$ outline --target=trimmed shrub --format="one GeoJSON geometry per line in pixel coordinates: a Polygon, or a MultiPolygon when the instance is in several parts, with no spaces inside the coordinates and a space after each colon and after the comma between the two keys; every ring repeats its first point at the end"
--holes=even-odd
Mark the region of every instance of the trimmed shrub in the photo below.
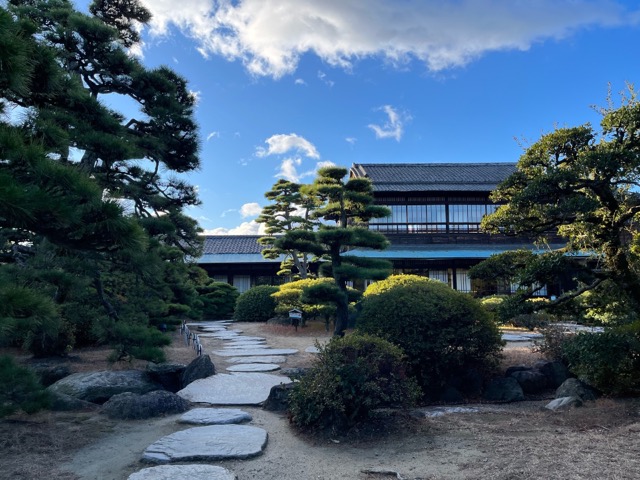
{"type": "Polygon", "coordinates": [[[279,288],[275,286],[263,285],[254,287],[241,294],[237,300],[233,318],[237,321],[252,322],[265,322],[274,316],[276,304],[275,300],[272,296],[279,288]]]}
{"type": "Polygon", "coordinates": [[[495,367],[503,344],[497,327],[488,314],[477,301],[469,296],[454,290],[441,282],[414,275],[397,275],[373,284],[366,290],[362,303],[362,309],[356,326],[358,330],[380,336],[400,346],[408,356],[408,361],[424,392],[429,397],[437,397],[448,381],[463,375],[466,370],[471,367],[481,372],[489,371],[495,367]]]}
{"type": "Polygon", "coordinates": [[[229,319],[233,317],[235,307],[239,294],[237,288],[225,282],[211,282],[206,285],[197,287],[199,297],[203,304],[202,311],[204,319],[229,319]]]}
{"type": "Polygon", "coordinates": [[[617,395],[640,395],[640,330],[636,324],[635,328],[621,328],[609,330],[601,333],[591,333],[585,332],[579,333],[563,343],[563,354],[568,364],[570,371],[583,381],[606,394],[617,395]]]}
{"type": "Polygon", "coordinates": [[[420,393],[415,380],[407,376],[402,349],[382,339],[371,335],[353,334],[342,338],[333,338],[326,346],[321,347],[314,366],[309,370],[295,386],[289,397],[289,416],[295,426],[305,429],[322,429],[330,427],[337,431],[344,430],[367,420],[372,410],[385,406],[412,405],[418,397],[420,393]]]}
{"type": "Polygon", "coordinates": [[[11,414],[18,410],[22,410],[27,413],[33,413],[49,406],[49,397],[43,386],[38,381],[36,375],[33,371],[17,365],[11,356],[0,356],[0,418],[11,414]]]}

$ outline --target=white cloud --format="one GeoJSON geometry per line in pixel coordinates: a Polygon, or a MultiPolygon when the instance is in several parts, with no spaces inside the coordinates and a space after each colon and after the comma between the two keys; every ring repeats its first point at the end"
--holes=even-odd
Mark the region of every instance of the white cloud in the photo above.
{"type": "Polygon", "coordinates": [[[230,229],[221,227],[213,229],[208,230],[204,230],[203,234],[206,235],[265,235],[265,225],[261,223],[257,223],[254,221],[250,221],[248,222],[243,222],[238,226],[230,229]]]}
{"type": "Polygon", "coordinates": [[[355,145],[356,141],[357,143],[357,138],[353,137],[347,137],[346,136],[345,141],[351,145],[355,145]]]}
{"type": "Polygon", "coordinates": [[[226,217],[229,213],[235,212],[239,211],[236,209],[228,209],[224,211],[223,211],[221,215],[219,216],[222,218],[226,217]]]}
{"type": "Polygon", "coordinates": [[[263,157],[271,155],[278,155],[285,154],[291,151],[301,152],[306,157],[317,159],[321,157],[320,156],[315,146],[304,138],[294,133],[290,134],[280,134],[274,135],[264,141],[266,142],[269,148],[259,147],[255,150],[258,157],[263,157]]]}
{"type": "Polygon", "coordinates": [[[297,183],[301,180],[301,175],[297,171],[297,166],[301,166],[302,160],[299,158],[288,158],[283,160],[280,166],[278,173],[274,176],[278,178],[283,178],[289,181],[297,183]]]}
{"type": "Polygon", "coordinates": [[[327,78],[327,76],[324,72],[320,71],[318,71],[318,78],[324,83],[330,87],[333,87],[335,84],[335,82],[327,78]]]}
{"type": "Polygon", "coordinates": [[[459,0],[455,2],[441,2],[382,0],[258,0],[182,0],[178,9],[173,0],[142,0],[153,14],[152,34],[167,35],[172,24],[199,43],[197,49],[205,56],[218,55],[231,60],[240,60],[252,74],[278,77],[295,72],[302,54],[313,53],[330,65],[349,69],[356,60],[368,57],[377,57],[395,65],[405,65],[414,59],[424,63],[429,70],[435,71],[462,66],[489,52],[509,50],[528,50],[534,43],[550,39],[562,39],[581,29],[595,26],[608,27],[636,21],[638,12],[626,11],[621,0],[538,0],[534,2],[501,0],[459,0]]]}
{"type": "Polygon", "coordinates": [[[411,119],[410,115],[398,111],[388,104],[377,109],[385,112],[387,116],[387,120],[383,125],[371,124],[367,126],[374,131],[376,138],[380,139],[393,138],[399,142],[404,132],[404,124],[411,119]]]}
{"type": "Polygon", "coordinates": [[[258,216],[262,212],[262,208],[256,201],[251,203],[247,203],[242,205],[239,211],[242,217],[245,218],[254,216],[258,216]]]}
{"type": "Polygon", "coordinates": [[[304,79],[300,78],[297,78],[294,83],[296,85],[307,85],[307,84],[304,79]]]}
{"type": "Polygon", "coordinates": [[[207,141],[211,140],[213,138],[218,138],[220,137],[220,133],[216,131],[212,131],[214,132],[211,132],[207,135],[206,140],[207,141]]]}

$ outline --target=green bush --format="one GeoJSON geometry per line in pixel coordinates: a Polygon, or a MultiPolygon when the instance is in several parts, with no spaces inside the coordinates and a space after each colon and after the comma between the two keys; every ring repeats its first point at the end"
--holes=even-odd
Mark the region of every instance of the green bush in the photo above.
{"type": "Polygon", "coordinates": [[[291,421],[299,428],[308,429],[321,429],[330,427],[337,431],[346,429],[367,420],[372,410],[385,406],[412,405],[418,397],[420,393],[415,380],[407,376],[401,349],[382,339],[371,335],[354,334],[341,338],[333,338],[326,346],[321,347],[314,366],[295,386],[289,398],[289,413],[291,421]]]}
{"type": "Polygon", "coordinates": [[[39,383],[34,372],[26,368],[17,365],[10,356],[0,356],[0,418],[11,414],[18,410],[22,410],[27,413],[33,413],[47,407],[49,403],[49,397],[43,386],[39,383]]]}
{"type": "Polygon", "coordinates": [[[640,330],[636,324],[635,328],[621,328],[608,330],[602,333],[593,333],[583,332],[574,336],[563,344],[563,353],[571,372],[577,375],[580,379],[604,393],[614,395],[640,395],[640,330]]]}
{"type": "Polygon", "coordinates": [[[237,288],[225,282],[211,282],[206,285],[198,286],[197,289],[203,304],[202,311],[204,319],[229,319],[233,317],[235,307],[239,294],[237,288]]]}
{"type": "Polygon", "coordinates": [[[362,309],[356,326],[358,330],[380,336],[400,346],[407,355],[409,363],[423,390],[427,396],[434,397],[441,392],[446,383],[461,374],[469,367],[483,372],[494,368],[503,344],[496,325],[478,302],[469,296],[451,289],[441,282],[413,275],[397,275],[373,284],[366,290],[362,303],[362,309]]]}
{"type": "Polygon", "coordinates": [[[265,322],[269,319],[275,316],[275,311],[276,303],[272,295],[279,290],[276,286],[263,285],[254,287],[241,294],[237,300],[233,319],[237,321],[254,322],[265,322]]]}

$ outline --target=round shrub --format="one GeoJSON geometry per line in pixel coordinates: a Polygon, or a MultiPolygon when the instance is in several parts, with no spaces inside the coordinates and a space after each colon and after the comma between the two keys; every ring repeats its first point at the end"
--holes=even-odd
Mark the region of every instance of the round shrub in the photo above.
{"type": "Polygon", "coordinates": [[[276,304],[275,300],[271,295],[278,291],[278,287],[274,286],[263,285],[254,287],[241,294],[237,300],[233,319],[237,321],[254,322],[265,322],[274,316],[276,304]]]}
{"type": "Polygon", "coordinates": [[[413,275],[397,275],[371,285],[365,292],[357,325],[357,330],[381,336],[400,346],[408,357],[408,362],[427,396],[433,397],[440,393],[448,381],[455,380],[469,368],[482,372],[494,368],[503,344],[497,327],[485,310],[470,296],[456,291],[441,282],[413,275]]]}
{"type": "Polygon", "coordinates": [[[295,386],[289,398],[289,413],[291,421],[298,427],[306,429],[321,429],[330,427],[337,431],[344,430],[364,421],[368,418],[372,410],[385,406],[407,406],[413,404],[420,394],[416,381],[407,376],[402,349],[378,337],[361,334],[353,334],[342,338],[333,338],[326,346],[321,347],[314,365],[295,386]]]}
{"type": "Polygon", "coordinates": [[[227,319],[232,318],[237,300],[239,296],[237,288],[225,282],[217,282],[213,281],[205,285],[197,287],[199,297],[203,304],[202,311],[204,319],[227,319]]]}
{"type": "Polygon", "coordinates": [[[606,394],[617,395],[640,395],[640,330],[637,326],[607,330],[601,333],[582,332],[570,338],[562,344],[562,351],[571,372],[578,376],[583,381],[606,394]]]}

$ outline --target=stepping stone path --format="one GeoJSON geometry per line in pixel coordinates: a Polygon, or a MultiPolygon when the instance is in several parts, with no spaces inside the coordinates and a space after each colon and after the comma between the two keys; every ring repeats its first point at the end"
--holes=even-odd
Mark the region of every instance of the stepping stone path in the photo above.
{"type": "MultiPolygon", "coordinates": [[[[258,405],[266,401],[273,386],[293,382],[289,377],[257,372],[278,370],[279,364],[286,362],[286,356],[298,353],[297,349],[272,348],[266,345],[265,337],[243,336],[241,330],[227,328],[233,323],[226,321],[187,324],[199,337],[225,342],[223,349],[212,352],[223,358],[224,362],[230,365],[227,370],[239,373],[219,374],[193,382],[177,394],[190,402],[214,405],[258,405]]],[[[143,454],[142,461],[153,463],[162,463],[202,461],[213,461],[227,459],[246,459],[262,454],[267,443],[268,433],[263,429],[248,425],[236,424],[253,420],[251,415],[239,409],[227,408],[196,408],[182,415],[178,422],[204,426],[191,427],[161,438],[148,447],[143,454]]],[[[130,480],[237,480],[236,474],[219,466],[195,464],[165,465],[143,469],[129,476],[130,480]]]]}
{"type": "Polygon", "coordinates": [[[195,464],[193,465],[165,465],[146,468],[129,476],[127,480],[236,480],[237,476],[232,472],[224,468],[216,466],[195,464]]]}
{"type": "Polygon", "coordinates": [[[203,425],[212,425],[233,424],[251,421],[253,417],[248,413],[240,409],[218,408],[195,408],[182,415],[178,421],[180,423],[203,425]]]}
{"type": "Polygon", "coordinates": [[[213,425],[211,426],[196,427],[176,432],[160,439],[148,447],[143,453],[142,460],[151,463],[165,463],[189,461],[212,461],[230,459],[244,459],[253,457],[261,454],[266,446],[268,435],[264,429],[246,425],[213,425]]]}
{"type": "Polygon", "coordinates": [[[258,405],[266,401],[272,387],[276,385],[291,383],[291,379],[285,376],[260,373],[237,373],[235,374],[218,374],[202,379],[193,382],[177,393],[180,397],[195,403],[205,403],[215,405],[258,405]]]}
{"type": "Polygon", "coordinates": [[[278,370],[280,369],[280,366],[276,364],[264,363],[248,363],[246,364],[238,364],[227,367],[227,371],[236,372],[266,372],[278,370]]]}

